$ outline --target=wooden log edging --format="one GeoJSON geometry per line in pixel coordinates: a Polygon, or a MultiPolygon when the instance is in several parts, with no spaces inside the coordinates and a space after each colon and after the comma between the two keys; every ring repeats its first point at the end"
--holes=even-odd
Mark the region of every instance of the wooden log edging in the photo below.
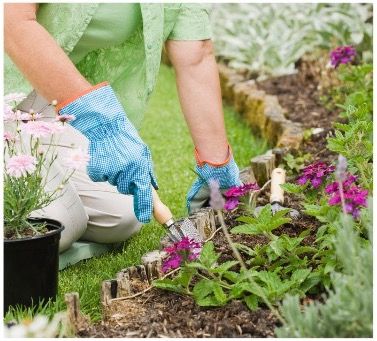
{"type": "Polygon", "coordinates": [[[286,151],[299,148],[303,139],[303,130],[300,123],[291,121],[285,118],[282,107],[280,105],[277,96],[269,95],[263,91],[259,90],[254,80],[247,80],[236,71],[221,63],[218,65],[223,98],[233,106],[245,119],[251,128],[258,133],[269,142],[272,146],[277,147],[286,151]]]}

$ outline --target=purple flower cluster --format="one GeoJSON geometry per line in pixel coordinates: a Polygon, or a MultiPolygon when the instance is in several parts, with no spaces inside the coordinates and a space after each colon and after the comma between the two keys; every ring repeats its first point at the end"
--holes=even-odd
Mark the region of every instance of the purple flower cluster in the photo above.
{"type": "Polygon", "coordinates": [[[330,166],[323,162],[319,161],[318,161],[314,163],[310,165],[309,165],[302,170],[302,175],[297,179],[297,183],[300,185],[304,185],[309,181],[310,181],[313,188],[318,188],[322,183],[324,178],[335,170],[335,167],[331,165],[330,166]]]}
{"type": "Polygon", "coordinates": [[[226,210],[230,211],[234,209],[238,206],[240,201],[240,197],[244,196],[248,194],[253,191],[255,191],[259,189],[259,187],[257,183],[250,183],[248,184],[244,184],[240,186],[235,186],[230,188],[225,192],[226,202],[224,206],[226,210]]]}
{"type": "Polygon", "coordinates": [[[195,240],[188,237],[184,237],[178,242],[176,242],[170,246],[165,248],[164,251],[168,253],[168,258],[163,262],[162,267],[162,271],[165,273],[172,269],[175,269],[181,266],[181,264],[188,261],[192,261],[198,258],[200,254],[201,248],[201,243],[195,241],[195,240]]]}
{"type": "MultiPolygon", "coordinates": [[[[360,207],[367,207],[367,202],[368,190],[363,189],[359,187],[355,184],[357,177],[349,173],[347,177],[342,183],[342,187],[345,204],[345,208],[346,212],[352,214],[353,218],[358,218],[360,211],[360,207]]],[[[330,197],[328,204],[332,206],[341,204],[341,196],[339,182],[336,181],[326,186],[325,191],[330,197]]]]}
{"type": "Polygon", "coordinates": [[[356,51],[354,47],[350,45],[348,46],[342,46],[338,47],[332,51],[331,51],[330,55],[331,65],[336,68],[341,64],[346,64],[350,62],[354,59],[356,55],[356,51]]]}

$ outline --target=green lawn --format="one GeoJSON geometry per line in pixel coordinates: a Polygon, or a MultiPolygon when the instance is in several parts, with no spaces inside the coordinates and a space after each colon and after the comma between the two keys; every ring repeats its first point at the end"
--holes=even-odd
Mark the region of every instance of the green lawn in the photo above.
{"type": "MultiPolygon", "coordinates": [[[[160,189],[159,193],[161,198],[170,208],[176,217],[185,216],[185,195],[195,177],[192,171],[194,165],[193,146],[179,106],[175,85],[174,73],[172,69],[162,65],[157,87],[150,102],[141,131],[142,138],[151,148],[160,189]]],[[[100,296],[100,285],[103,280],[113,278],[119,270],[134,264],[138,264],[143,254],[158,247],[160,238],[164,233],[163,229],[156,222],[151,222],[143,227],[141,231],[127,242],[121,252],[101,256],[80,263],[60,272],[59,289],[59,295],[56,302],[43,309],[37,309],[46,314],[51,314],[65,308],[64,293],[74,291],[79,292],[82,310],[91,316],[93,320],[99,319],[101,315],[99,300],[100,296]]],[[[228,137],[233,149],[234,156],[241,168],[247,166],[251,157],[263,152],[266,147],[262,141],[252,136],[249,128],[243,123],[238,114],[234,113],[229,107],[225,107],[225,115],[228,137]]],[[[28,315],[31,311],[8,312],[6,319],[28,315]]]]}

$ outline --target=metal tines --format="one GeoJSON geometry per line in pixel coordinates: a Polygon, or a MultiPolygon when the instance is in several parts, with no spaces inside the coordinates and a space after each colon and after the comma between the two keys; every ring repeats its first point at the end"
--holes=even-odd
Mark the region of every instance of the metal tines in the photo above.
{"type": "Polygon", "coordinates": [[[193,239],[197,242],[201,242],[204,240],[203,239],[196,228],[191,221],[187,218],[185,218],[182,222],[178,221],[174,221],[168,228],[168,235],[170,239],[174,242],[178,242],[185,237],[187,237],[191,239],[193,239]]]}

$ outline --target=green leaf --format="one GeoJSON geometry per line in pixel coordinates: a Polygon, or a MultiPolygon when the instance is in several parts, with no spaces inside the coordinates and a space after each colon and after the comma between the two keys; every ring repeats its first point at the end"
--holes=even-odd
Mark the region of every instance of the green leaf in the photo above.
{"type": "Polygon", "coordinates": [[[291,277],[291,281],[292,281],[298,284],[299,285],[301,285],[304,281],[309,275],[311,273],[311,269],[296,269],[298,270],[294,271],[291,277]]]}
{"type": "Polygon", "coordinates": [[[261,232],[258,227],[258,225],[254,225],[247,224],[243,225],[237,226],[231,229],[230,232],[235,234],[240,233],[253,235],[261,233],[261,232]]]}
{"type": "Polygon", "coordinates": [[[304,186],[299,185],[291,183],[284,183],[286,184],[281,184],[280,187],[282,187],[287,193],[291,193],[295,194],[302,193],[305,188],[304,187],[304,186]]]}
{"type": "Polygon", "coordinates": [[[232,271],[226,271],[223,273],[223,277],[230,281],[231,282],[235,283],[238,282],[238,281],[240,274],[236,272],[232,271]]]}
{"type": "Polygon", "coordinates": [[[201,306],[217,306],[225,304],[227,301],[227,297],[219,283],[215,281],[207,279],[203,279],[196,283],[193,289],[193,295],[197,304],[201,306]]]}
{"type": "Polygon", "coordinates": [[[193,294],[195,299],[198,300],[204,298],[209,295],[213,292],[213,281],[208,279],[201,279],[200,281],[196,283],[193,289],[193,294]]]}
{"type": "Polygon", "coordinates": [[[182,287],[171,279],[165,278],[167,279],[159,279],[152,282],[154,286],[158,288],[175,292],[180,293],[181,293],[184,291],[182,287]]]}
{"type": "Polygon", "coordinates": [[[215,282],[213,282],[213,292],[215,297],[219,304],[225,304],[227,301],[227,297],[224,292],[222,288],[219,283],[215,282]]]}
{"type": "Polygon", "coordinates": [[[210,242],[206,242],[203,247],[200,256],[200,261],[204,266],[208,268],[208,269],[212,267],[219,257],[220,255],[216,253],[214,249],[214,245],[212,241],[208,241],[210,242]]]}
{"type": "Polygon", "coordinates": [[[225,262],[213,269],[212,270],[213,273],[217,273],[221,275],[228,270],[239,263],[238,261],[229,261],[225,262]]]}
{"type": "Polygon", "coordinates": [[[316,253],[318,251],[315,247],[307,246],[300,246],[296,248],[293,251],[295,255],[299,255],[307,253],[316,253]]]}
{"type": "Polygon", "coordinates": [[[249,295],[249,296],[244,297],[244,300],[248,308],[252,311],[256,310],[258,307],[258,301],[257,296],[253,295],[249,295]]]}
{"type": "Polygon", "coordinates": [[[233,243],[234,246],[240,251],[250,256],[254,256],[256,253],[253,249],[243,244],[239,243],[233,243]]]}

